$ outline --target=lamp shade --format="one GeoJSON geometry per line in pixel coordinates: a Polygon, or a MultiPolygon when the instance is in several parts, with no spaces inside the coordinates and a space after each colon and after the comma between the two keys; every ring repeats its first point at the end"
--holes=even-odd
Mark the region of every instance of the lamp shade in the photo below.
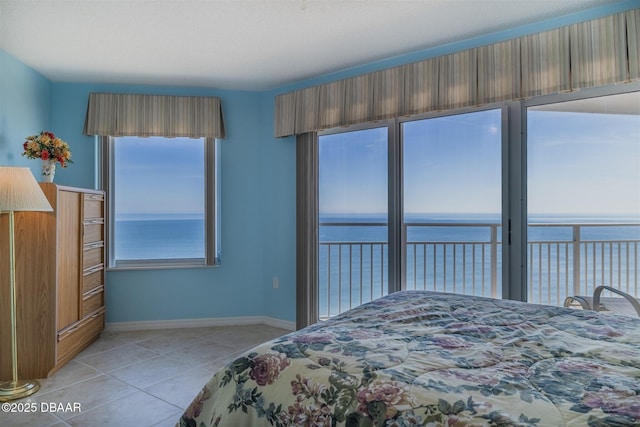
{"type": "Polygon", "coordinates": [[[32,173],[29,168],[25,167],[0,166],[0,212],[17,211],[53,211],[51,206],[32,173]]]}

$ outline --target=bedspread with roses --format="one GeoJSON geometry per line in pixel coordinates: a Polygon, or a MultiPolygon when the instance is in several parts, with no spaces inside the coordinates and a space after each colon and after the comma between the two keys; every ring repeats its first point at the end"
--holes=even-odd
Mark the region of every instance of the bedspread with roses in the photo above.
{"type": "Polygon", "coordinates": [[[404,291],[389,295],[326,321],[286,335],[258,346],[228,364],[210,379],[183,414],[177,425],[199,427],[222,426],[303,426],[307,427],[334,426],[387,427],[428,426],[640,426],[640,319],[586,311],[461,295],[415,291],[404,291]]]}

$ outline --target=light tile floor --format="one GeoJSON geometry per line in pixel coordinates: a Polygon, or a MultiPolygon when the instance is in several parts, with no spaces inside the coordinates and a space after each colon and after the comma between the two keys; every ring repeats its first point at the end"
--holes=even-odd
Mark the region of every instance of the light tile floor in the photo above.
{"type": "Polygon", "coordinates": [[[103,332],[98,340],[49,378],[40,380],[41,388],[35,395],[14,402],[37,410],[30,413],[12,413],[0,412],[0,426],[61,427],[68,426],[111,427],[133,426],[144,427],[173,427],[184,410],[216,370],[240,353],[258,344],[289,332],[285,330],[263,325],[244,325],[219,327],[118,332],[103,332]],[[73,405],[79,405],[81,412],[73,411],[73,405]],[[60,403],[65,411],[59,411],[60,403]]]}

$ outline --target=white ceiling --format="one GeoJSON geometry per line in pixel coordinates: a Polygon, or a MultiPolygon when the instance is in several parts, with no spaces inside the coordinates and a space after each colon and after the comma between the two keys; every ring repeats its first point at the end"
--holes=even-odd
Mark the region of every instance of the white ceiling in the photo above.
{"type": "Polygon", "coordinates": [[[55,82],[79,82],[197,86],[225,89],[264,90],[383,59],[467,39],[620,1],[614,0],[293,0],[0,0],[0,48],[55,82]]]}

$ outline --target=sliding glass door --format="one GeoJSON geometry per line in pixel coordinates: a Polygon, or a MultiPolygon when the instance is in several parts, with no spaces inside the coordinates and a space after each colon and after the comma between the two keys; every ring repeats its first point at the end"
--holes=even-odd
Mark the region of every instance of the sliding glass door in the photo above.
{"type": "Polygon", "coordinates": [[[320,134],[318,142],[319,180],[319,224],[318,273],[319,317],[325,319],[398,289],[433,290],[502,298],[502,108],[402,122],[394,121],[387,126],[320,134]],[[396,145],[391,140],[398,130],[402,142],[396,145]]]}
{"type": "Polygon", "coordinates": [[[319,315],[321,319],[335,315],[388,293],[388,127],[378,127],[369,129],[321,135],[318,142],[319,158],[319,291],[319,315]]]}
{"type": "Polygon", "coordinates": [[[527,109],[527,195],[528,216],[527,273],[528,301],[560,306],[567,295],[591,295],[597,285],[608,285],[640,297],[640,92],[627,93],[533,106],[527,109]]]}
{"type": "Polygon", "coordinates": [[[319,318],[327,318],[398,289],[427,290],[519,299],[535,303],[562,305],[568,295],[591,295],[596,285],[609,285],[640,298],[640,91],[594,96],[594,90],[579,93],[556,95],[480,109],[394,120],[355,129],[336,129],[319,135],[319,318]]]}
{"type": "Polygon", "coordinates": [[[403,223],[405,279],[406,289],[419,289],[497,297],[501,297],[502,236],[502,180],[501,176],[502,110],[493,109],[406,122],[402,124],[404,217],[403,223]]]}

